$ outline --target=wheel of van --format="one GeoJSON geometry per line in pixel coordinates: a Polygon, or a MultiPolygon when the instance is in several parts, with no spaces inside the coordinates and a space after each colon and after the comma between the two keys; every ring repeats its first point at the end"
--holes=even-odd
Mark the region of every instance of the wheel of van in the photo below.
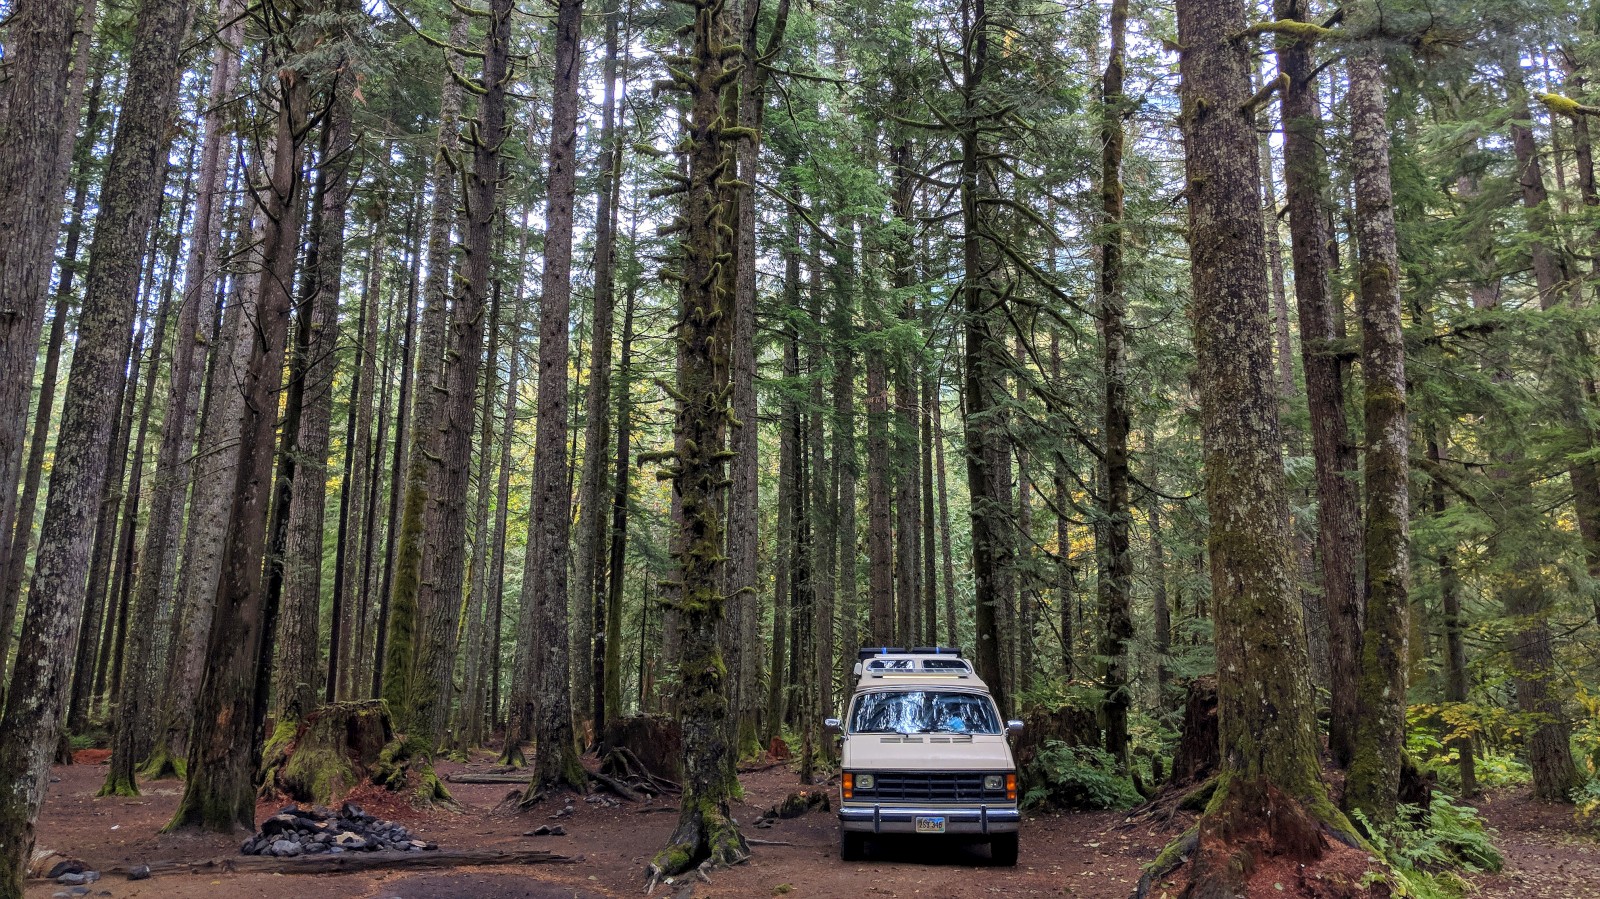
{"type": "Polygon", "coordinates": [[[996,835],[991,838],[990,845],[991,860],[994,865],[1012,867],[1016,865],[1018,859],[1019,843],[1019,835],[1014,833],[996,835]]]}
{"type": "Polygon", "coordinates": [[[866,840],[864,834],[847,831],[841,831],[840,846],[840,856],[842,861],[859,861],[865,857],[866,840]]]}

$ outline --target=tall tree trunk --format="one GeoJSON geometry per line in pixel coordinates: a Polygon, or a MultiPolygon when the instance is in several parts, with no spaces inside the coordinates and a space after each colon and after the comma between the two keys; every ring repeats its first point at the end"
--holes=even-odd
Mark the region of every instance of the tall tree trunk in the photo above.
{"type": "MultiPolygon", "coordinates": [[[[0,744],[0,776],[13,787],[0,795],[0,896],[18,898],[56,745],[84,603],[83,585],[93,530],[108,467],[105,452],[115,414],[114,371],[126,357],[142,257],[159,206],[165,151],[180,73],[179,60],[187,9],[185,0],[147,0],[140,7],[134,29],[135,44],[148,49],[132,58],[117,131],[102,190],[78,332],[28,605],[2,723],[8,738],[0,744]]],[[[9,35],[26,36],[15,52],[41,53],[38,71],[14,70],[6,83],[35,82],[6,95],[7,116],[30,115],[36,119],[4,136],[30,137],[43,143],[0,155],[6,178],[19,178],[0,195],[38,204],[51,220],[59,208],[59,123],[66,43],[63,39],[61,73],[56,76],[47,46],[31,46],[31,39],[50,40],[49,12],[27,6],[13,12],[41,16],[39,32],[29,32],[13,19],[9,35]],[[28,159],[49,169],[32,171],[28,159]]],[[[13,232],[3,243],[11,251],[40,250],[47,258],[22,256],[0,269],[11,282],[13,265],[48,267],[56,226],[12,217],[35,213],[21,211],[0,215],[0,227],[13,222],[50,228],[49,246],[31,247],[33,237],[13,232]]],[[[4,446],[4,506],[15,496],[17,442],[4,446]]],[[[24,309],[43,300],[42,284],[19,271],[18,305],[24,309]]],[[[28,395],[38,325],[20,316],[33,331],[22,396],[28,395]]],[[[5,409],[6,430],[25,421],[23,409],[5,409]]]]}
{"type": "Polygon", "coordinates": [[[533,777],[523,802],[536,801],[551,790],[566,788],[583,789],[583,775],[574,746],[571,697],[571,659],[568,649],[568,564],[571,494],[567,481],[568,386],[570,305],[576,130],[581,64],[581,0],[559,0],[555,33],[556,49],[548,176],[548,191],[540,325],[538,396],[533,489],[522,601],[535,607],[534,630],[521,639],[535,639],[531,660],[536,678],[533,736],[538,746],[533,777]]]}
{"type": "MultiPolygon", "coordinates": [[[[796,553],[799,452],[799,408],[792,395],[800,370],[798,334],[792,320],[782,324],[782,371],[784,390],[780,393],[778,486],[771,646],[765,718],[762,739],[767,745],[780,735],[786,715],[791,581],[796,553]]],[[[792,209],[788,216],[784,255],[784,309],[786,317],[798,316],[800,275],[798,217],[792,209]]]]}
{"type": "Polygon", "coordinates": [[[943,426],[942,404],[936,406],[933,423],[934,465],[936,476],[939,540],[942,571],[945,626],[947,644],[953,647],[960,646],[957,612],[955,577],[944,445],[945,441],[943,426]]]}
{"type": "MultiPolygon", "coordinates": [[[[1460,576],[1457,569],[1452,548],[1442,547],[1436,559],[1444,629],[1443,640],[1445,655],[1445,699],[1462,707],[1469,699],[1469,675],[1465,647],[1460,576]]],[[[1471,735],[1462,735],[1449,741],[1450,747],[1456,751],[1462,796],[1471,798],[1479,793],[1474,742],[1471,735]]],[[[1429,460],[1438,465],[1443,459],[1443,448],[1448,438],[1440,427],[1434,427],[1428,435],[1427,451],[1429,460]]],[[[1445,514],[1449,508],[1444,485],[1437,477],[1431,480],[1430,496],[1431,509],[1436,517],[1445,514]]]]}
{"type": "MultiPolygon", "coordinates": [[[[229,169],[224,153],[232,131],[222,107],[236,87],[239,74],[238,40],[242,27],[234,22],[224,28],[213,63],[200,152],[194,229],[186,262],[182,304],[177,321],[169,398],[152,490],[151,517],[142,554],[144,571],[161,575],[142,580],[140,603],[169,606],[167,673],[159,685],[162,697],[155,721],[155,742],[145,774],[150,777],[175,775],[174,754],[185,735],[173,734],[174,717],[181,717],[186,732],[188,718],[177,706],[192,694],[192,680],[185,682],[178,677],[193,651],[185,639],[203,643],[186,625],[191,622],[186,585],[194,559],[186,559],[184,573],[175,584],[170,574],[179,557],[186,488],[194,474],[202,431],[194,426],[202,410],[202,387],[208,367],[214,366],[212,348],[215,336],[218,275],[229,169]]],[[[238,16],[230,3],[220,11],[225,20],[238,16]]],[[[194,507],[190,517],[198,517],[200,510],[194,507]]]]}
{"type": "Polygon", "coordinates": [[[609,567],[604,655],[604,700],[601,706],[607,716],[621,718],[623,706],[622,691],[622,625],[630,484],[630,445],[632,422],[632,351],[637,278],[630,277],[625,293],[620,358],[617,383],[617,428],[609,552],[609,567]]]}
{"type": "Polygon", "coordinates": [[[1356,752],[1349,769],[1344,797],[1347,809],[1360,809],[1375,826],[1392,822],[1398,805],[1406,707],[1409,623],[1409,435],[1398,257],[1390,167],[1386,86],[1381,62],[1368,50],[1349,58],[1349,105],[1355,185],[1359,268],[1358,308],[1361,321],[1366,449],[1364,466],[1366,511],[1364,539],[1366,617],[1358,689],[1356,752]]]}
{"type": "Polygon", "coordinates": [[[296,33],[306,11],[296,7],[293,18],[269,22],[270,58],[281,63],[274,90],[277,108],[268,180],[257,192],[264,232],[249,360],[240,387],[244,400],[238,439],[238,462],[206,655],[206,665],[194,713],[195,721],[188,753],[188,780],[169,829],[196,827],[215,831],[253,830],[255,803],[254,774],[258,765],[267,698],[260,674],[264,652],[271,638],[272,610],[267,607],[263,566],[271,492],[278,405],[293,298],[290,294],[301,226],[303,150],[309,83],[284,62],[299,46],[296,33]]]}
{"type": "MultiPolygon", "coordinates": [[[[380,630],[383,698],[387,701],[397,729],[412,738],[413,750],[428,755],[438,748],[431,735],[417,728],[431,718],[436,685],[425,682],[431,666],[422,660],[432,641],[448,638],[453,648],[455,634],[444,635],[431,629],[431,615],[422,595],[428,588],[425,568],[441,552],[439,518],[444,478],[441,441],[445,389],[443,385],[445,345],[449,330],[447,305],[454,272],[451,229],[456,219],[457,182],[461,165],[459,128],[464,91],[453,75],[441,85],[439,133],[431,178],[433,197],[427,228],[427,270],[416,340],[410,347],[415,377],[402,490],[397,479],[396,492],[403,496],[399,521],[391,534],[394,561],[384,629],[380,630]]],[[[469,16],[464,6],[453,9],[449,43],[452,48],[466,45],[469,16]]],[[[446,66],[453,65],[454,51],[446,51],[446,66]]]]}
{"type": "Polygon", "coordinates": [[[276,706],[279,721],[289,717],[295,703],[302,715],[313,710],[323,693],[319,625],[320,619],[327,476],[340,299],[345,253],[345,228],[353,186],[350,175],[355,152],[352,122],[356,73],[351,64],[348,39],[359,27],[348,18],[361,12],[352,0],[336,0],[330,12],[339,17],[330,34],[333,57],[327,64],[332,77],[322,131],[316,199],[318,211],[306,282],[311,295],[302,301],[296,345],[302,381],[302,410],[296,447],[298,465],[285,545],[283,611],[279,619],[277,667],[276,706]]]}
{"type": "Polygon", "coordinates": [[[965,277],[962,299],[965,456],[971,507],[977,672],[989,686],[1002,713],[1010,713],[1008,645],[1002,638],[1002,622],[1014,594],[1012,515],[1010,508],[1010,450],[999,410],[1004,404],[1004,374],[1010,363],[995,318],[1003,293],[993,280],[999,254],[995,236],[988,232],[986,201],[994,193],[994,179],[981,158],[987,153],[981,122],[994,113],[986,99],[990,69],[988,0],[964,0],[961,8],[964,37],[963,80],[959,87],[963,108],[959,175],[962,216],[962,258],[965,277]]]}
{"type": "MultiPolygon", "coordinates": [[[[397,566],[402,516],[409,479],[409,450],[415,428],[411,399],[416,384],[420,354],[417,345],[417,293],[420,279],[423,229],[420,224],[421,195],[419,190],[418,202],[408,222],[410,228],[409,267],[406,294],[395,429],[389,477],[388,506],[384,531],[384,557],[377,577],[379,602],[376,609],[371,692],[374,698],[385,696],[385,668],[388,662],[388,636],[397,566]]],[[[454,133],[440,129],[441,152],[445,141],[456,140],[454,133]]],[[[436,189],[429,219],[430,232],[439,197],[436,189]]],[[[415,611],[414,607],[405,611],[406,623],[412,623],[415,611]]],[[[380,436],[385,419],[380,415],[380,436]]],[[[403,667],[395,676],[405,677],[403,667]]]]}
{"type": "Polygon", "coordinates": [[[726,739],[728,706],[718,634],[727,601],[723,587],[725,456],[731,411],[728,405],[730,346],[717,338],[733,302],[718,271],[730,247],[721,234],[729,196],[723,184],[737,134],[725,128],[723,94],[733,77],[721,51],[730,38],[721,0],[693,0],[693,21],[684,32],[689,60],[675,73],[674,87],[690,95],[681,153],[688,163],[682,211],[682,254],[675,277],[680,286],[674,451],[668,471],[683,513],[677,542],[681,585],[671,600],[681,619],[682,642],[677,662],[680,685],[677,698],[683,735],[683,788],[678,825],[650,866],[654,875],[676,875],[708,860],[715,865],[733,864],[748,857],[748,849],[729,807],[737,786],[734,749],[726,739]]]}
{"type": "Polygon", "coordinates": [[[1272,349],[1256,135],[1247,101],[1251,94],[1248,44],[1234,38],[1245,28],[1245,4],[1236,0],[1179,0],[1178,10],[1181,86],[1194,303],[1193,314],[1201,418],[1217,660],[1221,754],[1226,775],[1198,828],[1198,846],[1191,854],[1188,896],[1242,894],[1260,852],[1290,852],[1307,863],[1323,854],[1325,827],[1348,833],[1349,825],[1329,804],[1320,773],[1300,602],[1291,577],[1287,505],[1272,349]],[[1235,839],[1258,826],[1268,835],[1261,841],[1235,839]]]}
{"type": "Polygon", "coordinates": [[[607,712],[604,706],[603,667],[607,632],[605,580],[607,563],[608,483],[613,337],[615,318],[615,262],[619,163],[622,157],[616,136],[617,85],[621,11],[617,0],[609,0],[611,8],[605,11],[606,55],[601,69],[604,83],[600,145],[600,170],[596,191],[597,206],[594,265],[595,279],[589,377],[586,387],[583,469],[579,490],[579,520],[574,552],[579,585],[579,625],[574,630],[573,655],[573,693],[577,720],[590,723],[593,737],[601,740],[607,712]],[[580,639],[586,630],[594,640],[591,646],[580,639]]]}
{"type": "MultiPolygon", "coordinates": [[[[1360,515],[1356,482],[1348,475],[1357,469],[1356,450],[1347,431],[1344,394],[1347,365],[1335,348],[1345,335],[1330,288],[1331,246],[1322,130],[1313,80],[1315,72],[1310,43],[1289,35],[1280,35],[1276,49],[1278,66],[1287,78],[1283,88],[1284,173],[1302,357],[1310,417],[1318,510],[1318,542],[1322,566],[1322,585],[1328,624],[1331,716],[1329,734],[1330,749],[1339,766],[1347,766],[1353,756],[1356,718],[1356,684],[1363,614],[1359,579],[1360,515]]],[[[1307,21],[1309,13],[1307,0],[1275,0],[1275,14],[1279,20],[1307,21]]]]}
{"type": "Polygon", "coordinates": [[[838,564],[835,598],[840,624],[840,655],[838,675],[846,686],[861,642],[859,635],[859,555],[857,517],[857,489],[860,473],[857,433],[855,323],[855,229],[853,225],[839,229],[841,252],[834,265],[833,292],[837,298],[833,306],[829,329],[833,342],[834,379],[831,390],[834,402],[833,465],[837,478],[835,533],[837,538],[836,560],[838,564]]]}
{"type": "Polygon", "coordinates": [[[869,644],[878,645],[893,645],[897,638],[897,619],[895,614],[893,582],[894,570],[890,492],[888,398],[888,362],[883,348],[879,345],[866,353],[867,479],[868,532],[867,546],[870,612],[869,644]]]}
{"type": "Polygon", "coordinates": [[[466,519],[479,368],[483,356],[485,320],[489,305],[502,150],[506,137],[506,84],[509,74],[512,0],[491,0],[481,76],[479,114],[471,145],[474,163],[466,184],[462,279],[450,320],[442,384],[445,393],[440,412],[442,475],[438,497],[438,541],[436,553],[424,552],[418,603],[424,638],[418,652],[416,728],[429,753],[442,744],[451,706],[455,657],[466,570],[466,519]]]}
{"type": "Polygon", "coordinates": [[[17,0],[8,11],[6,53],[7,77],[0,84],[0,232],[0,567],[7,569],[26,426],[46,297],[54,261],[66,175],[63,156],[71,157],[70,138],[62,138],[78,122],[77,109],[66,110],[74,28],[74,5],[56,0],[17,0]]]}
{"type": "Polygon", "coordinates": [[[373,404],[377,374],[378,308],[383,292],[388,196],[381,196],[371,205],[367,270],[358,317],[358,332],[346,436],[345,471],[340,490],[339,529],[332,603],[330,654],[326,678],[325,702],[354,698],[356,677],[360,671],[366,610],[370,596],[365,577],[375,525],[368,497],[376,485],[369,462],[381,457],[382,442],[373,443],[373,404]]]}
{"type": "MultiPolygon", "coordinates": [[[[490,647],[486,632],[490,527],[489,512],[495,443],[495,405],[498,398],[496,381],[500,353],[499,338],[501,323],[502,284],[497,280],[492,286],[489,310],[487,343],[478,417],[477,473],[473,507],[472,554],[469,572],[470,582],[462,640],[464,672],[462,693],[452,732],[453,746],[465,752],[483,744],[485,738],[484,691],[490,647]]],[[[502,229],[500,240],[503,245],[504,233],[502,229]]]]}
{"type": "MultiPolygon", "coordinates": [[[[807,453],[813,473],[810,484],[811,562],[810,566],[812,614],[810,624],[813,667],[809,679],[813,681],[813,703],[806,707],[808,744],[815,746],[825,766],[833,760],[833,740],[814,738],[816,730],[833,709],[835,575],[837,538],[834,528],[837,495],[832,473],[837,469],[827,461],[825,381],[827,372],[823,303],[820,264],[814,264],[809,304],[814,335],[809,363],[811,381],[810,404],[812,410],[807,429],[807,453]]],[[[816,241],[816,256],[820,258],[820,241],[816,241]]],[[[802,777],[813,770],[803,765],[802,777]]]]}
{"type": "MultiPolygon", "coordinates": [[[[186,177],[166,265],[147,367],[146,382],[133,458],[125,532],[129,557],[123,583],[126,595],[118,601],[127,606],[129,619],[123,628],[127,641],[125,669],[115,688],[116,700],[108,775],[99,795],[138,795],[134,774],[135,764],[148,748],[145,739],[152,730],[148,713],[158,646],[155,637],[160,599],[169,589],[163,578],[168,571],[163,558],[152,559],[141,551],[136,565],[133,554],[147,438],[155,391],[158,385],[166,330],[176,283],[176,264],[187,219],[188,197],[192,184],[192,175],[186,177]]],[[[163,508],[152,503],[145,544],[146,551],[151,549],[149,537],[168,528],[163,508]]],[[[187,393],[187,384],[183,395],[176,395],[176,403],[169,401],[168,421],[177,416],[187,393]]],[[[156,495],[155,502],[167,505],[168,496],[156,495]]],[[[174,430],[187,428],[181,422],[174,430]]],[[[192,144],[189,168],[192,173],[192,144]]]]}
{"type": "MultiPolygon", "coordinates": [[[[4,572],[0,585],[0,663],[0,683],[3,678],[21,592],[49,440],[63,343],[75,279],[78,273],[83,225],[92,175],[91,154],[100,134],[104,71],[97,71],[89,95],[83,136],[73,154],[78,173],[67,227],[45,360],[24,480],[18,499],[14,530],[8,532],[0,522],[0,541],[7,541],[7,548],[0,549],[0,571],[4,572]]],[[[77,676],[74,680],[74,695],[76,699],[78,681],[92,682],[92,677],[77,676]]],[[[75,666],[75,672],[88,672],[93,665],[75,666]]],[[[92,0],[85,10],[94,8],[92,0]]]]}

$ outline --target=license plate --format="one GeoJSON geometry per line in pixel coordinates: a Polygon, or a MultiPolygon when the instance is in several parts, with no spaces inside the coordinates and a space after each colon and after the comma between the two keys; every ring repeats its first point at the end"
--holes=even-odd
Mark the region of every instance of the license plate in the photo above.
{"type": "Polygon", "coordinates": [[[946,829],[946,816],[917,816],[914,823],[916,833],[943,834],[946,829]]]}

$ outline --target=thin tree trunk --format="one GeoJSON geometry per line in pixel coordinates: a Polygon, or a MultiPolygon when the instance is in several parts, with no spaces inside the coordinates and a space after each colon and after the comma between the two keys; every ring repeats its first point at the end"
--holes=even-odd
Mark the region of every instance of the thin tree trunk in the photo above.
{"type": "Polygon", "coordinates": [[[1122,172],[1124,141],[1124,54],[1128,0],[1113,0],[1110,15],[1110,51],[1102,82],[1101,107],[1101,183],[1100,292],[1103,345],[1105,470],[1104,553],[1106,569],[1097,587],[1101,621],[1100,676],[1104,696],[1101,707],[1106,748],[1125,770],[1129,764],[1128,714],[1132,702],[1128,650],[1133,634],[1131,603],[1133,564],[1130,542],[1131,508],[1128,451],[1129,428],[1126,309],[1124,290],[1123,233],[1124,203],[1122,172]]]}
{"type": "Polygon", "coordinates": [[[1409,433],[1397,242],[1390,168],[1386,86],[1381,62],[1370,52],[1360,52],[1349,58],[1349,107],[1357,208],[1359,275],[1358,306],[1361,323],[1366,451],[1364,463],[1366,512],[1364,538],[1366,620],[1358,685],[1356,752],[1349,769],[1344,797],[1346,809],[1360,809],[1376,827],[1392,822],[1397,810],[1405,726],[1409,624],[1409,433]]]}
{"type": "MultiPolygon", "coordinates": [[[[84,218],[93,171],[90,161],[91,152],[99,137],[104,71],[97,71],[89,93],[83,140],[79,141],[75,153],[78,175],[73,194],[46,353],[24,481],[18,499],[14,530],[9,532],[0,523],[0,541],[9,541],[8,556],[0,557],[0,568],[4,573],[0,597],[0,681],[7,670],[5,666],[19,603],[33,529],[57,390],[61,353],[76,276],[81,264],[79,260],[84,218]]],[[[91,678],[78,675],[74,680],[72,708],[85,708],[77,702],[78,681],[90,682],[91,678]]],[[[89,672],[90,666],[75,667],[75,672],[89,672]]],[[[70,723],[76,717],[69,715],[69,729],[82,730],[70,723]]]]}
{"type": "MultiPolygon", "coordinates": [[[[192,182],[193,144],[191,156],[166,265],[147,367],[146,382],[133,458],[125,529],[128,558],[120,603],[128,608],[128,620],[122,629],[127,643],[124,675],[117,680],[111,754],[106,780],[99,795],[138,795],[133,769],[148,747],[144,739],[152,729],[148,713],[158,645],[155,639],[159,601],[169,588],[162,576],[168,572],[162,554],[170,524],[170,492],[154,494],[144,549],[134,562],[133,547],[141,495],[146,442],[155,393],[158,385],[168,319],[176,284],[176,264],[187,219],[188,199],[192,182]],[[162,540],[161,550],[151,544],[152,539],[162,540]]],[[[169,395],[167,423],[179,415],[187,395],[187,383],[183,392],[169,395]]],[[[180,434],[187,431],[186,423],[178,422],[173,430],[180,434]]]]}
{"type": "Polygon", "coordinates": [[[498,374],[502,284],[497,280],[491,288],[487,343],[480,398],[476,489],[474,498],[470,584],[466,608],[467,619],[463,635],[464,674],[462,696],[452,732],[454,746],[463,751],[482,745],[485,738],[484,689],[489,644],[486,633],[488,573],[490,479],[493,472],[495,426],[494,411],[498,395],[495,380],[498,374]]]}
{"type": "MultiPolygon", "coordinates": [[[[432,641],[448,639],[453,648],[455,634],[445,635],[431,629],[432,609],[421,596],[428,588],[425,569],[440,553],[439,513],[445,476],[441,446],[445,344],[449,330],[447,306],[453,274],[451,226],[456,221],[457,170],[461,165],[459,128],[463,99],[463,89],[453,76],[443,80],[437,150],[430,179],[434,196],[427,226],[427,271],[413,360],[414,385],[400,518],[392,534],[394,561],[390,588],[387,592],[386,626],[380,630],[383,688],[397,730],[413,737],[415,754],[430,755],[438,746],[429,742],[432,736],[417,729],[419,709],[429,719],[436,685],[425,682],[431,665],[423,663],[423,655],[433,658],[432,641]]],[[[464,6],[453,9],[449,46],[462,47],[467,43],[469,15],[464,6]]],[[[446,65],[454,65],[454,51],[446,50],[446,65]]]]}
{"type": "Polygon", "coordinates": [[[617,388],[617,431],[610,539],[604,666],[604,701],[601,706],[608,718],[614,714],[620,720],[623,707],[621,657],[622,624],[630,483],[630,445],[632,421],[632,351],[637,278],[630,278],[625,294],[617,388]]]}
{"type": "Polygon", "coordinates": [[[533,777],[523,801],[532,802],[559,788],[583,789],[583,774],[574,746],[569,643],[560,636],[569,634],[568,564],[571,494],[567,481],[568,385],[570,308],[576,129],[580,77],[582,0],[558,0],[553,92],[540,327],[538,395],[533,489],[522,601],[535,606],[534,629],[520,638],[535,639],[535,635],[554,635],[535,641],[532,654],[536,707],[532,734],[538,745],[533,777]]]}
{"type": "Polygon", "coordinates": [[[888,364],[884,351],[874,350],[866,353],[867,479],[868,533],[867,545],[870,612],[869,643],[873,645],[891,645],[895,643],[897,626],[894,603],[894,564],[891,514],[888,433],[888,364]]]}
{"type": "Polygon", "coordinates": [[[833,292],[837,298],[833,307],[829,331],[835,344],[831,352],[835,366],[832,393],[834,402],[833,465],[837,475],[836,521],[838,576],[836,586],[836,604],[841,625],[839,671],[841,683],[848,685],[859,645],[859,553],[857,519],[857,489],[860,472],[857,435],[855,323],[855,229],[853,224],[839,229],[841,251],[834,265],[833,292]]]}
{"type": "MultiPolygon", "coordinates": [[[[1445,699],[1461,708],[1468,701],[1470,679],[1466,658],[1462,612],[1461,583],[1451,547],[1443,547],[1435,560],[1438,572],[1444,631],[1445,669],[1445,699]]],[[[1457,753],[1457,764],[1463,797],[1473,797],[1479,794],[1474,743],[1470,735],[1463,735],[1450,740],[1449,744],[1457,753]]],[[[1444,485],[1437,477],[1431,480],[1430,497],[1432,511],[1437,517],[1445,514],[1449,508],[1444,485]]],[[[1432,463],[1439,464],[1443,458],[1443,448],[1447,438],[1442,428],[1434,427],[1429,435],[1427,449],[1428,457],[1432,463]]]]}
{"type": "Polygon", "coordinates": [[[602,676],[596,677],[596,660],[604,660],[605,554],[608,514],[604,505],[607,491],[613,337],[615,314],[615,248],[617,168],[621,157],[616,144],[617,68],[620,10],[616,8],[617,0],[609,0],[612,8],[605,11],[606,55],[602,67],[603,91],[594,264],[595,280],[589,374],[585,394],[585,423],[574,557],[578,586],[572,648],[572,690],[575,717],[599,740],[604,718],[602,676]]]}
{"type": "MultiPolygon", "coordinates": [[[[796,508],[798,498],[799,409],[791,394],[800,369],[798,335],[792,321],[782,325],[782,373],[785,390],[780,394],[778,487],[774,565],[773,624],[762,743],[769,744],[780,735],[786,715],[791,581],[796,553],[796,508]]],[[[798,313],[800,276],[798,220],[792,210],[788,217],[784,252],[785,276],[783,284],[786,316],[798,313]]]]}
{"type": "MultiPolygon", "coordinates": [[[[1334,347],[1345,335],[1330,288],[1331,242],[1322,131],[1313,82],[1315,70],[1309,43],[1284,34],[1276,46],[1278,66],[1287,78],[1283,88],[1284,172],[1302,356],[1310,418],[1318,510],[1318,542],[1322,566],[1322,586],[1328,621],[1331,720],[1329,731],[1329,748],[1339,766],[1347,766],[1353,755],[1356,718],[1356,684],[1363,614],[1359,579],[1360,515],[1356,482],[1347,474],[1357,469],[1355,448],[1347,431],[1344,394],[1347,364],[1334,347]]],[[[1275,14],[1279,20],[1307,21],[1309,12],[1305,0],[1275,0],[1275,14]]]]}

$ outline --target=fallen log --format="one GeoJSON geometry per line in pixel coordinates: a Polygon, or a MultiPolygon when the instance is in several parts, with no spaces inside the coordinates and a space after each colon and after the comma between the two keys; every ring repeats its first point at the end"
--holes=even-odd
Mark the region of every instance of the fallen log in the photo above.
{"type": "Polygon", "coordinates": [[[446,776],[445,780],[450,783],[471,784],[518,784],[526,786],[531,780],[531,773],[459,773],[446,776]]]}
{"type": "MultiPolygon", "coordinates": [[[[153,862],[148,865],[150,876],[190,873],[321,874],[396,869],[470,867],[474,866],[552,864],[572,863],[573,858],[543,850],[438,850],[434,851],[388,851],[306,855],[289,858],[262,856],[234,856],[208,859],[192,862],[153,862]]],[[[104,869],[105,873],[127,875],[135,866],[120,865],[104,869]]]]}

